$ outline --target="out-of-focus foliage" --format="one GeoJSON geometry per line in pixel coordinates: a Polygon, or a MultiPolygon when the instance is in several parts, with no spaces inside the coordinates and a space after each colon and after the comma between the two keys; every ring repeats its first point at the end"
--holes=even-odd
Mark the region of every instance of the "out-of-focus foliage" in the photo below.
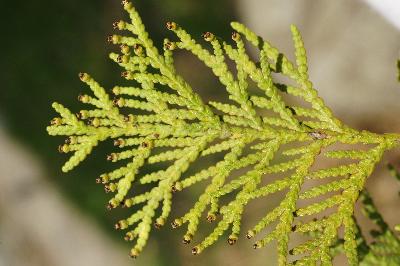
{"type": "MultiPolygon", "coordinates": [[[[361,231],[359,226],[356,227],[356,237],[357,249],[359,260],[359,265],[368,266],[373,266],[378,265],[389,266],[400,265],[400,239],[384,220],[382,216],[379,212],[367,190],[365,189],[359,194],[363,209],[362,210],[364,215],[373,223],[378,227],[369,232],[373,240],[368,242],[361,231]]],[[[343,251],[344,240],[339,238],[331,252],[331,255],[334,256],[343,251]]],[[[394,177],[400,181],[400,174],[393,166],[389,164],[388,169],[394,177]]],[[[399,224],[394,229],[398,231],[399,224]]]]}
{"type": "Polygon", "coordinates": [[[359,245],[359,249],[363,250],[362,255],[362,259],[360,265],[366,265],[370,266],[377,265],[383,265],[387,266],[396,265],[400,265],[400,240],[390,228],[379,213],[370,196],[367,191],[363,191],[361,195],[361,200],[363,204],[363,210],[365,215],[378,226],[378,230],[372,230],[370,233],[374,240],[371,244],[367,245],[359,245]]]}
{"type": "MultiPolygon", "coordinates": [[[[102,165],[102,157],[92,157],[76,171],[60,177],[59,166],[62,162],[61,158],[52,155],[57,140],[49,139],[44,129],[52,112],[47,106],[56,99],[61,99],[73,109],[78,109],[75,96],[83,89],[75,74],[84,69],[96,73],[112,85],[118,78],[114,66],[106,59],[107,53],[106,38],[112,30],[111,25],[103,21],[109,21],[121,16],[121,10],[117,8],[119,1],[72,0],[58,1],[44,0],[40,1],[0,1],[0,8],[3,12],[1,19],[3,40],[0,44],[3,53],[0,62],[0,75],[2,82],[0,93],[0,119],[14,138],[19,140],[47,162],[46,169],[52,183],[56,183],[65,196],[105,228],[111,228],[115,219],[106,213],[100,202],[104,202],[107,198],[102,188],[90,186],[94,181],[87,177],[94,176],[102,165]]],[[[235,16],[231,1],[225,0],[221,1],[171,0],[167,1],[147,0],[138,2],[137,7],[145,12],[143,17],[146,22],[152,22],[155,16],[164,21],[173,16],[183,22],[200,35],[207,25],[213,24],[221,29],[227,25],[230,18],[235,16]],[[194,16],[197,21],[191,21],[194,16]],[[174,8],[180,6],[179,10],[174,8]]],[[[178,249],[159,248],[159,265],[180,265],[177,253],[178,249]]],[[[166,34],[159,29],[158,20],[155,28],[149,25],[148,29],[157,40],[166,34]]],[[[159,247],[169,246],[169,242],[163,241],[165,234],[161,233],[157,236],[159,247]]],[[[100,153],[104,153],[110,148],[105,145],[96,149],[100,153]]]]}

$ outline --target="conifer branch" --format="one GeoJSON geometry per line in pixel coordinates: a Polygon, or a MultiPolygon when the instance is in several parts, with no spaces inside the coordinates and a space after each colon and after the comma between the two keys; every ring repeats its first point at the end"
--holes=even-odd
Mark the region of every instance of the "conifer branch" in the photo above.
{"type": "MultiPolygon", "coordinates": [[[[294,64],[284,54],[240,23],[233,22],[232,42],[223,41],[211,32],[203,33],[203,39],[208,43],[204,47],[175,22],[168,22],[165,26],[177,36],[175,41],[165,39],[162,54],[154,45],[132,3],[123,0],[123,6],[130,16],[131,22],[119,21],[113,24],[116,29],[129,32],[129,36],[115,35],[108,37],[109,42],[120,45],[121,53],[110,53],[110,58],[123,68],[122,77],[130,81],[130,87],[115,86],[112,91],[116,98],[112,100],[103,88],[85,72],[79,75],[80,79],[89,86],[93,95],[79,95],[79,101],[89,106],[74,115],[60,104],[54,102],[53,107],[59,114],[47,129],[50,135],[68,136],[66,142],[58,148],[61,153],[74,153],[61,169],[65,172],[70,171],[86,158],[99,143],[112,139],[116,147],[122,149],[107,156],[110,162],[127,161],[124,166],[103,174],[96,181],[105,185],[105,191],[114,193],[107,206],[110,210],[122,205],[128,208],[136,206],[140,209],[117,223],[115,229],[128,230],[124,239],[136,242],[130,253],[131,257],[137,257],[146,244],[153,223],[157,229],[167,223],[173,203],[173,194],[201,182],[209,183],[194,205],[186,213],[172,221],[172,227],[187,226],[183,241],[186,245],[195,238],[198,227],[204,215],[209,222],[216,221],[215,229],[203,240],[197,238],[191,253],[199,254],[216,241],[225,231],[229,231],[228,243],[232,245],[241,237],[243,212],[250,201],[281,191],[285,192],[283,199],[246,232],[247,238],[258,238],[252,247],[259,249],[276,240],[279,265],[294,264],[291,255],[301,255],[296,262],[300,265],[331,265],[336,250],[346,253],[350,266],[373,257],[360,251],[367,247],[354,216],[354,206],[360,194],[369,217],[375,217],[373,206],[364,190],[365,182],[381,159],[384,152],[399,145],[400,134],[378,134],[352,129],[337,119],[319,96],[309,78],[306,53],[301,35],[295,26],[291,26],[296,59],[294,64]],[[212,101],[205,103],[186,81],[176,73],[173,62],[173,52],[178,49],[185,50],[196,56],[210,69],[226,89],[230,101],[226,103],[212,101]],[[224,157],[207,168],[189,176],[185,174],[198,158],[220,153],[224,157]],[[341,163],[324,169],[317,168],[315,162],[319,157],[353,160],[348,164],[341,163]],[[289,249],[291,236],[299,233],[311,236],[308,241],[289,249]],[[254,62],[246,51],[245,40],[259,49],[259,58],[254,62]],[[276,83],[272,73],[278,73],[292,79],[297,85],[276,83]],[[305,101],[304,105],[290,106],[284,101],[286,93],[305,101]],[[144,174],[143,169],[148,165],[161,163],[165,168],[144,174]],[[250,81],[255,83],[264,96],[254,95],[247,89],[250,81]],[[135,193],[136,187],[152,183],[152,189],[141,194],[135,193]],[[355,147],[344,150],[331,149],[339,143],[355,147]],[[275,227],[266,235],[261,235],[261,231],[275,222],[275,227]],[[228,58],[235,63],[236,71],[228,69],[228,58]],[[308,199],[315,201],[299,206],[300,201],[308,199]],[[344,227],[344,235],[342,240],[337,232],[344,227]],[[225,195],[232,195],[230,202],[222,199],[225,195]],[[322,219],[319,214],[333,209],[322,219]],[[130,109],[129,115],[124,115],[121,109],[130,109]],[[368,150],[358,148],[361,144],[369,146],[368,150]],[[278,174],[284,174],[283,178],[273,178],[278,174]],[[327,181],[316,185],[315,180],[327,181]]],[[[380,218],[374,218],[384,232],[380,218]]],[[[381,246],[374,246],[370,250],[378,250],[381,246]]]]}

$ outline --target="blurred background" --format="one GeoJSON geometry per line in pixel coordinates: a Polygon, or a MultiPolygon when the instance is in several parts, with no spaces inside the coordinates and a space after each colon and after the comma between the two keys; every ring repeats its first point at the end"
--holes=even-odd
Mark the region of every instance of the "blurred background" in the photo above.
{"type": "MultiPolygon", "coordinates": [[[[109,214],[104,208],[107,198],[101,186],[94,185],[94,180],[100,173],[99,168],[109,147],[99,146],[90,157],[71,173],[62,174],[60,168],[67,157],[57,153],[57,146],[63,139],[48,136],[45,129],[55,114],[50,106],[53,101],[58,101],[74,110],[79,111],[76,95],[86,90],[76,75],[81,71],[89,72],[107,89],[120,81],[120,69],[108,59],[108,53],[117,49],[107,44],[105,40],[112,31],[112,22],[126,16],[117,0],[58,1],[42,0],[38,1],[0,1],[2,27],[0,73],[1,80],[0,95],[0,266],[11,266],[152,265],[273,265],[274,251],[266,250],[253,251],[249,242],[243,241],[229,248],[224,240],[220,240],[214,247],[195,257],[191,256],[189,248],[181,244],[182,231],[173,231],[167,226],[151,236],[148,246],[137,260],[133,261],[126,256],[130,248],[113,229],[114,222],[127,213],[109,214]]],[[[400,48],[400,4],[389,0],[350,1],[272,0],[171,0],[163,1],[151,0],[134,2],[155,42],[160,44],[167,33],[164,27],[165,22],[171,20],[178,22],[196,37],[209,30],[224,38],[230,38],[229,21],[240,20],[292,58],[292,46],[289,25],[296,24],[301,30],[309,56],[310,76],[321,95],[339,118],[354,128],[381,132],[400,132],[400,86],[396,81],[397,74],[395,64],[400,48]]],[[[388,175],[383,162],[368,181],[368,186],[389,224],[400,223],[398,191],[399,185],[388,175]]],[[[223,89],[215,90],[215,80],[194,57],[181,54],[176,59],[177,68],[206,99],[215,98],[224,93],[223,89]]],[[[400,154],[399,150],[387,153],[385,160],[399,166],[400,154]]],[[[183,208],[188,209],[195,198],[186,192],[183,197],[183,208]]]]}

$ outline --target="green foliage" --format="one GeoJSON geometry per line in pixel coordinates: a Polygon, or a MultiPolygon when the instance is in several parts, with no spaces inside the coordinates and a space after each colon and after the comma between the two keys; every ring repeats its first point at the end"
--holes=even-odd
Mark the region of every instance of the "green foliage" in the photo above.
{"type": "MultiPolygon", "coordinates": [[[[368,243],[362,234],[358,225],[356,228],[357,232],[356,235],[357,249],[360,265],[366,266],[383,265],[387,266],[400,265],[400,240],[390,228],[378,211],[369,193],[364,189],[360,194],[361,203],[363,204],[362,210],[364,215],[377,226],[377,230],[371,230],[370,234],[373,239],[373,242],[368,243]]],[[[344,240],[339,238],[332,253],[343,251],[343,246],[344,240]]],[[[395,178],[400,181],[400,173],[393,167],[395,166],[389,164],[388,169],[395,178]]],[[[397,224],[395,230],[400,231],[397,224]]]]}
{"type": "Polygon", "coordinates": [[[397,64],[398,74],[398,80],[400,83],[400,60],[397,60],[397,64]]]}
{"type": "MultiPolygon", "coordinates": [[[[177,36],[177,41],[165,40],[162,54],[154,45],[131,2],[123,1],[123,6],[130,16],[131,22],[118,21],[114,25],[116,29],[129,31],[131,36],[115,35],[109,37],[109,42],[120,45],[121,53],[110,53],[110,58],[126,70],[121,75],[133,85],[128,87],[116,86],[112,91],[116,98],[112,100],[102,87],[88,74],[82,72],[79,78],[91,88],[93,95],[80,95],[79,100],[91,107],[74,114],[60,104],[54,102],[53,107],[59,114],[47,129],[50,135],[68,136],[66,144],[59,146],[60,153],[74,153],[61,169],[66,172],[72,170],[101,142],[114,138],[114,144],[123,150],[109,154],[107,160],[114,162],[125,161],[125,165],[100,176],[96,182],[104,184],[107,192],[115,193],[107,205],[109,210],[121,205],[135,210],[131,216],[118,222],[116,229],[128,229],[125,240],[136,241],[130,253],[134,258],[142,251],[147,241],[152,224],[157,228],[165,224],[171,211],[173,193],[180,191],[200,182],[209,183],[194,205],[185,215],[172,221],[173,228],[186,225],[187,230],[183,238],[184,243],[190,243],[195,236],[201,219],[205,216],[208,221],[216,223],[215,230],[193,247],[192,254],[199,254],[228,230],[228,244],[234,244],[239,238],[244,209],[251,202],[279,192],[284,194],[282,200],[247,231],[247,238],[257,237],[254,248],[261,248],[276,240],[279,265],[293,264],[304,265],[314,264],[331,265],[334,251],[341,249],[346,255],[351,265],[357,265],[361,258],[359,239],[360,232],[354,217],[354,206],[366,182],[385,151],[399,144],[400,134],[377,134],[353,129],[341,123],[324,103],[309,80],[305,48],[300,34],[295,26],[291,26],[296,60],[293,64],[284,54],[240,23],[233,22],[232,44],[221,40],[212,33],[206,32],[202,36],[212,49],[205,48],[173,21],[165,26],[177,36]],[[210,69],[228,91],[230,101],[226,103],[212,101],[206,104],[186,81],[176,73],[173,61],[174,50],[185,50],[196,56],[210,69]],[[220,153],[219,161],[193,174],[189,170],[195,161],[220,153]],[[258,59],[254,62],[246,51],[245,40],[260,50],[258,59]],[[318,168],[314,161],[324,157],[337,161],[333,166],[318,168]],[[290,240],[296,234],[305,235],[309,239],[294,248],[290,240]],[[276,82],[276,74],[292,80],[284,84],[276,82]],[[163,169],[146,172],[144,166],[153,164],[163,169]],[[287,99],[288,95],[299,100],[295,104],[287,99]],[[252,84],[256,84],[258,92],[252,92],[252,84]],[[337,144],[346,144],[347,149],[340,148],[337,144]],[[269,233],[262,232],[266,228],[272,229],[269,233]],[[342,242],[339,232],[344,229],[342,242]],[[235,69],[231,69],[230,61],[234,63],[235,69]]],[[[371,254],[381,247],[376,244],[364,258],[374,258],[371,254]]],[[[372,206],[367,197],[363,192],[365,206],[372,206]]]]}
{"type": "Polygon", "coordinates": [[[371,235],[374,239],[374,242],[367,246],[364,250],[368,251],[363,257],[360,265],[400,265],[400,240],[389,227],[384,221],[382,217],[377,210],[369,194],[365,190],[361,195],[361,199],[364,206],[363,210],[366,216],[370,219],[377,225],[379,230],[375,230],[371,231],[371,235]]]}

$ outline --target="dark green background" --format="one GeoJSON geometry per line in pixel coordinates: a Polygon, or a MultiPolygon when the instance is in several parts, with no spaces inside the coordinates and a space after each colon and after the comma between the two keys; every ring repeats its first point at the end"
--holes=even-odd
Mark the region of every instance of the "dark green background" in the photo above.
{"type": "MultiPolygon", "coordinates": [[[[108,143],[95,149],[94,156],[91,156],[75,170],[67,174],[62,174],[60,169],[67,157],[57,153],[57,147],[64,139],[48,136],[45,129],[51,119],[55,114],[51,107],[52,102],[57,101],[77,112],[80,108],[76,98],[79,93],[88,89],[78,80],[77,74],[82,71],[89,72],[107,89],[120,81],[120,70],[108,57],[109,52],[118,49],[106,43],[106,37],[113,32],[112,22],[126,16],[118,0],[100,1],[90,0],[82,1],[78,0],[56,1],[45,0],[43,1],[1,1],[2,21],[0,73],[1,77],[0,100],[0,115],[10,134],[16,138],[42,159],[48,171],[48,178],[57,185],[66,197],[73,202],[86,213],[94,217],[97,222],[121,242],[120,236],[111,229],[114,223],[121,215],[119,210],[110,215],[104,208],[108,198],[101,186],[95,186],[94,179],[105,170],[113,166],[105,163],[105,153],[110,151],[108,143]]],[[[179,23],[195,36],[200,36],[202,32],[212,29],[216,33],[224,38],[230,35],[229,22],[235,19],[235,13],[230,1],[226,0],[217,1],[173,0],[165,1],[133,1],[156,43],[161,44],[164,36],[168,34],[164,26],[166,21],[173,20],[179,23]]],[[[150,235],[163,245],[159,265],[183,265],[182,261],[175,260],[178,251],[169,243],[179,243],[182,232],[178,234],[169,230],[163,230],[159,233],[150,235]]]]}

